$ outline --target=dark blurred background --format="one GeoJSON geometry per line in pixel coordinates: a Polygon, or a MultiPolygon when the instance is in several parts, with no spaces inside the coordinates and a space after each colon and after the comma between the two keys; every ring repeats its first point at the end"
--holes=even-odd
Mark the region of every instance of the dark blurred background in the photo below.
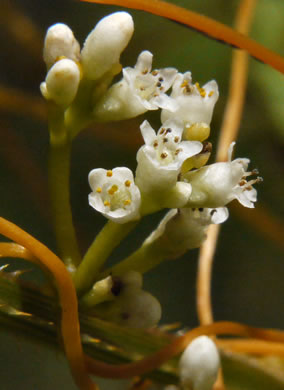
{"type": "MultiPolygon", "coordinates": [[[[81,44],[94,25],[104,16],[122,8],[60,0],[47,1],[31,0],[1,0],[0,5],[0,170],[1,176],[0,215],[16,223],[55,250],[55,243],[50,222],[47,187],[48,136],[44,105],[39,92],[39,83],[45,79],[45,67],[41,57],[41,49],[46,28],[58,21],[68,24],[81,44]],[[21,92],[33,97],[25,103],[8,104],[2,93],[8,88],[14,102],[21,92]]],[[[212,290],[215,319],[238,321],[261,327],[284,327],[283,295],[284,259],[284,244],[273,239],[282,227],[277,225],[271,238],[260,233],[251,222],[232,210],[229,220],[223,225],[215,259],[212,290]]],[[[257,187],[259,202],[270,216],[282,222],[284,213],[284,77],[268,66],[251,59],[247,95],[235,156],[251,158],[251,168],[258,168],[265,181],[257,187]]],[[[120,59],[123,66],[133,66],[139,53],[146,49],[154,53],[154,68],[172,66],[183,72],[191,70],[194,81],[199,81],[201,85],[213,78],[217,80],[220,92],[212,123],[210,140],[215,149],[227,97],[232,49],[173,22],[139,11],[131,11],[135,25],[134,37],[120,59]]],[[[89,191],[87,176],[90,170],[97,167],[110,168],[123,165],[135,170],[135,154],[142,142],[138,127],[144,118],[137,118],[130,121],[93,127],[83,131],[74,143],[72,158],[71,190],[74,219],[82,250],[86,249],[104,223],[104,219],[89,207],[87,199],[89,191]]],[[[1,331],[0,336],[0,389],[7,390],[21,388],[21,390],[74,389],[63,358],[1,331]],[[38,374],[39,366],[44,371],[38,374]]],[[[144,277],[144,286],[159,299],[163,307],[162,324],[178,321],[189,327],[197,325],[195,302],[195,284],[198,250],[193,250],[181,259],[164,263],[144,277]]],[[[282,0],[259,0],[250,36],[283,56],[284,16],[284,4],[282,0]]],[[[232,26],[239,1],[221,0],[198,2],[194,0],[171,0],[177,4],[202,13],[232,26]]],[[[117,261],[139,246],[161,218],[161,214],[145,218],[138,228],[114,254],[112,261],[117,261]]],[[[159,113],[153,112],[145,116],[155,128],[159,128],[159,113]]],[[[9,269],[31,268],[20,261],[9,269]]],[[[27,273],[27,278],[43,278],[39,272],[27,273]]],[[[248,220],[254,218],[254,213],[247,209],[248,220]]],[[[258,225],[267,225],[267,219],[263,217],[258,225]]],[[[113,388],[113,384],[107,384],[105,388],[113,388]]]]}

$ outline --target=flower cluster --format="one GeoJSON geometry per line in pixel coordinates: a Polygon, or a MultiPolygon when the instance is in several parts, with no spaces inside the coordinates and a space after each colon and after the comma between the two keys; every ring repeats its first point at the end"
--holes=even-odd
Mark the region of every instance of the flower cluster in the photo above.
{"type": "MultiPolygon", "coordinates": [[[[72,106],[81,85],[90,85],[92,101],[90,112],[93,121],[108,121],[132,118],[151,110],[161,110],[161,128],[156,132],[146,120],[139,126],[145,143],[137,152],[137,167],[135,175],[127,168],[121,167],[113,170],[95,169],[88,175],[92,192],[89,196],[90,205],[109,219],[120,224],[139,219],[143,215],[165,208],[176,209],[174,221],[182,226],[180,242],[187,236],[187,231],[201,232],[187,247],[199,246],[204,239],[206,227],[211,223],[216,223],[216,216],[220,214],[227,217],[227,213],[215,210],[224,210],[224,206],[236,198],[244,207],[252,207],[256,199],[256,190],[251,186],[261,178],[247,181],[247,177],[257,172],[247,170],[249,159],[232,159],[233,144],[229,151],[228,162],[205,165],[210,155],[212,147],[206,140],[210,133],[210,125],[214,107],[219,95],[217,83],[213,80],[200,87],[198,82],[193,83],[191,72],[180,73],[174,68],[152,69],[153,55],[148,51],[144,51],[139,55],[135,67],[122,68],[122,79],[111,86],[112,77],[121,70],[119,60],[133,33],[133,21],[130,15],[124,12],[117,12],[101,20],[87,38],[81,52],[79,45],[69,27],[58,23],[48,30],[45,41],[44,56],[48,71],[45,82],[41,83],[41,90],[45,98],[52,101],[59,106],[72,106]]],[[[226,219],[224,216],[217,223],[226,219]]]]}

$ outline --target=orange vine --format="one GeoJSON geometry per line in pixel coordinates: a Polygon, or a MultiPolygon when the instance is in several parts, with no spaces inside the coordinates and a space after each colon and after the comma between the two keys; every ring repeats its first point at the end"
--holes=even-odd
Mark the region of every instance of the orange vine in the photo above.
{"type": "Polygon", "coordinates": [[[79,1],[94,3],[122,6],[128,8],[146,11],[147,12],[164,17],[190,27],[215,39],[226,43],[240,49],[246,50],[250,55],[274,68],[284,74],[284,58],[242,34],[227,26],[208,17],[164,1],[158,0],[81,0],[79,1]]]}

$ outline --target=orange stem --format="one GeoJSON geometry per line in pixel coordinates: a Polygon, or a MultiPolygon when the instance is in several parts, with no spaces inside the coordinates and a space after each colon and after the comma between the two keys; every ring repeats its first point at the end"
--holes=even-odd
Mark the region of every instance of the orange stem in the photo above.
{"type": "Polygon", "coordinates": [[[250,354],[259,355],[276,355],[284,357],[284,344],[275,342],[267,341],[252,339],[241,339],[239,340],[217,340],[216,343],[218,347],[225,350],[229,350],[233,352],[250,354]]]}
{"type": "MultiPolygon", "coordinates": [[[[248,56],[246,52],[240,51],[233,51],[232,68],[230,82],[229,96],[225,111],[218,144],[217,151],[216,161],[226,161],[228,149],[231,143],[236,139],[240,125],[240,122],[243,110],[247,82],[248,60],[248,56]]],[[[213,322],[213,314],[211,300],[211,282],[213,262],[217,242],[220,229],[220,225],[211,225],[208,230],[207,239],[201,248],[198,263],[197,288],[197,310],[199,319],[201,324],[207,324],[213,322]]],[[[256,0],[243,0],[240,4],[236,18],[236,29],[244,34],[248,33],[252,18],[256,0]]]]}
{"type": "Polygon", "coordinates": [[[284,73],[284,58],[254,41],[251,39],[229,27],[208,17],[161,0],[79,0],[86,2],[121,6],[133,9],[141,10],[170,19],[190,27],[215,39],[229,44],[241,49],[245,50],[257,59],[271,66],[282,73],[284,73]]]}
{"type": "Polygon", "coordinates": [[[176,338],[168,345],[163,348],[152,355],[136,362],[120,365],[112,365],[96,361],[86,356],[87,367],[92,374],[108,378],[126,378],[134,376],[140,376],[155,369],[165,363],[170,359],[182,352],[193,339],[201,335],[212,335],[225,334],[245,336],[284,343],[284,332],[273,330],[260,329],[237,323],[229,322],[217,322],[212,324],[201,326],[190,331],[184,335],[176,338]]]}
{"type": "Polygon", "coordinates": [[[61,329],[66,356],[68,359],[75,380],[80,389],[95,389],[96,387],[90,380],[86,373],[84,363],[82,363],[84,358],[89,371],[93,374],[108,378],[127,378],[135,376],[139,376],[158,367],[176,355],[182,352],[187,345],[195,338],[201,335],[211,335],[224,334],[245,336],[284,343],[284,332],[273,330],[260,329],[241,324],[230,322],[222,322],[201,326],[190,331],[184,335],[176,338],[169,344],[152,355],[134,363],[115,365],[104,363],[83,355],[80,338],[76,294],[72,281],[68,272],[59,258],[44,245],[15,225],[0,217],[0,233],[20,244],[2,243],[0,246],[0,252],[4,255],[22,257],[39,265],[46,271],[53,276],[57,288],[62,309],[61,329]]]}
{"type": "Polygon", "coordinates": [[[57,289],[62,310],[61,317],[61,331],[65,353],[69,363],[74,380],[78,387],[83,390],[94,390],[98,388],[91,380],[88,375],[84,361],[82,346],[80,336],[77,302],[76,292],[71,278],[66,268],[60,259],[44,245],[14,224],[0,217],[0,234],[1,234],[23,246],[35,257],[28,260],[40,266],[53,277],[55,285],[57,289]]]}

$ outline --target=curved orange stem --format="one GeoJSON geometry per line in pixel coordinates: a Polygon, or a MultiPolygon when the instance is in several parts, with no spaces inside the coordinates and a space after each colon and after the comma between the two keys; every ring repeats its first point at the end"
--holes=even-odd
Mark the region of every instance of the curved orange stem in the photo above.
{"type": "Polygon", "coordinates": [[[94,390],[98,388],[91,380],[88,375],[84,361],[82,346],[80,336],[78,315],[77,300],[76,292],[70,275],[63,263],[57,256],[44,245],[14,224],[0,217],[0,233],[10,239],[25,247],[34,257],[29,256],[28,260],[40,266],[54,278],[54,282],[57,289],[62,310],[61,316],[61,331],[65,353],[69,363],[74,380],[78,387],[83,390],[94,390]]]}
{"type": "Polygon", "coordinates": [[[227,26],[208,17],[161,0],[79,0],[86,2],[123,6],[128,8],[141,10],[170,19],[190,27],[215,39],[229,44],[241,49],[248,51],[255,58],[271,66],[282,73],[284,73],[284,58],[242,34],[227,26]]]}
{"type": "Polygon", "coordinates": [[[284,344],[275,342],[267,341],[252,339],[241,339],[239,340],[215,340],[217,346],[225,350],[229,350],[234,352],[258,355],[273,355],[284,356],[284,344]]]}
{"type": "Polygon", "coordinates": [[[229,322],[217,322],[212,324],[198,327],[177,338],[172,342],[152,355],[142,360],[132,363],[120,365],[112,365],[95,361],[87,356],[86,359],[87,367],[92,374],[108,378],[127,378],[133,376],[140,376],[155,369],[183,351],[190,342],[195,338],[201,335],[210,335],[225,334],[245,336],[284,343],[284,332],[273,330],[260,329],[237,323],[229,322]]]}

